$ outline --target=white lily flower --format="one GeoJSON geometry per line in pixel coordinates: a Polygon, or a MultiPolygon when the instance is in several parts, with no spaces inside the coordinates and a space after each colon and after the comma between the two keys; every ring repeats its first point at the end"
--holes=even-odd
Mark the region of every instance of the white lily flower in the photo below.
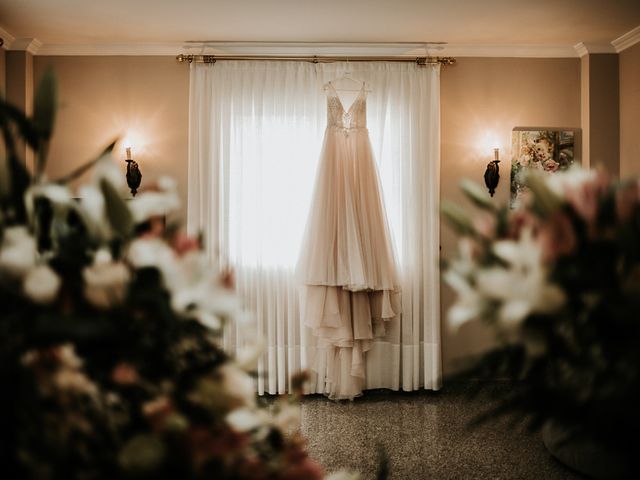
{"type": "Polygon", "coordinates": [[[256,338],[249,344],[239,348],[236,355],[236,364],[245,371],[249,372],[254,371],[257,367],[259,359],[266,347],[266,341],[262,338],[256,338]]]}
{"type": "Polygon", "coordinates": [[[572,167],[565,171],[555,173],[546,178],[546,184],[556,195],[562,198],[565,198],[567,190],[575,190],[587,183],[594,181],[597,177],[598,173],[596,170],[584,169],[574,164],[572,167]]]}
{"type": "Polygon", "coordinates": [[[270,419],[266,411],[252,408],[239,408],[234,410],[226,416],[226,421],[232,428],[238,432],[248,432],[256,429],[268,423],[270,419]]]}
{"type": "Polygon", "coordinates": [[[476,319],[482,313],[484,302],[483,298],[478,292],[470,283],[467,278],[455,270],[451,269],[446,272],[444,276],[445,281],[454,289],[457,295],[456,301],[450,308],[448,312],[448,322],[453,329],[457,329],[466,322],[476,319]]]}
{"type": "Polygon", "coordinates": [[[465,323],[478,318],[483,310],[485,301],[472,284],[470,280],[473,276],[477,266],[473,258],[473,243],[468,239],[461,239],[458,244],[459,254],[458,258],[452,262],[450,267],[442,277],[457,294],[456,301],[450,308],[447,314],[448,321],[451,327],[455,330],[465,323]]]}
{"type": "Polygon", "coordinates": [[[127,255],[127,260],[136,268],[155,267],[162,273],[164,280],[168,287],[175,283],[176,274],[178,268],[176,255],[169,245],[161,239],[155,238],[139,238],[131,242],[127,255]]]}
{"type": "Polygon", "coordinates": [[[24,279],[23,286],[24,293],[30,298],[37,303],[46,304],[53,302],[56,298],[62,282],[59,276],[47,265],[40,265],[33,268],[29,271],[24,279]]]}
{"type": "Polygon", "coordinates": [[[67,187],[65,186],[53,183],[49,183],[47,184],[39,184],[29,188],[26,194],[28,202],[32,202],[32,199],[37,196],[41,197],[45,197],[51,201],[52,203],[65,205],[72,202],[73,200],[71,193],[67,187]]]}
{"type": "Polygon", "coordinates": [[[281,405],[280,411],[273,417],[273,424],[279,429],[284,432],[287,432],[298,427],[300,424],[300,406],[296,404],[285,403],[281,405]]]}
{"type": "Polygon", "coordinates": [[[99,250],[96,254],[92,265],[84,268],[83,273],[83,278],[85,283],[84,290],[84,294],[86,298],[90,303],[99,308],[106,309],[121,303],[124,299],[130,279],[130,272],[126,265],[122,262],[114,262],[108,250],[103,248],[99,250]]]}
{"type": "Polygon", "coordinates": [[[237,366],[231,363],[226,363],[218,369],[218,373],[222,376],[222,387],[228,394],[233,396],[238,401],[245,406],[251,407],[255,406],[255,396],[254,383],[251,377],[237,366]]]}
{"type": "Polygon", "coordinates": [[[0,272],[19,279],[23,278],[27,273],[35,264],[37,256],[36,241],[30,234],[26,227],[22,226],[8,227],[4,232],[4,236],[0,248],[0,272]]]}
{"type": "Polygon", "coordinates": [[[206,311],[196,311],[196,317],[201,324],[214,331],[219,331],[222,329],[223,325],[222,319],[218,316],[206,311]]]}
{"type": "Polygon", "coordinates": [[[78,194],[81,199],[78,206],[84,215],[89,227],[96,236],[105,239],[109,239],[111,232],[111,228],[106,216],[106,205],[104,197],[99,187],[93,183],[81,186],[78,190],[78,194]]]}
{"type": "Polygon", "coordinates": [[[550,313],[561,307],[565,301],[564,292],[557,286],[549,283],[547,272],[542,260],[542,252],[540,247],[534,240],[529,230],[525,231],[518,242],[505,240],[494,243],[493,252],[508,264],[507,267],[492,267],[478,271],[476,278],[479,293],[488,298],[499,301],[501,305],[498,314],[499,319],[506,324],[511,325],[519,323],[527,316],[532,313],[550,313]]]}
{"type": "Polygon", "coordinates": [[[115,161],[111,155],[106,155],[97,162],[93,170],[93,183],[98,186],[102,180],[109,182],[117,191],[124,192],[127,190],[125,176],[118,162],[115,161]]]}
{"type": "Polygon", "coordinates": [[[159,191],[150,190],[142,192],[138,195],[130,202],[130,206],[134,219],[138,223],[143,222],[154,216],[162,216],[167,215],[176,211],[180,208],[180,201],[175,180],[169,177],[161,177],[157,183],[159,191]]]}
{"type": "Polygon", "coordinates": [[[172,291],[172,306],[176,312],[186,312],[195,308],[202,312],[206,312],[217,317],[232,315],[240,309],[239,300],[232,290],[223,288],[220,284],[218,271],[213,268],[203,252],[190,252],[176,260],[173,275],[166,280],[168,288],[172,291]]]}

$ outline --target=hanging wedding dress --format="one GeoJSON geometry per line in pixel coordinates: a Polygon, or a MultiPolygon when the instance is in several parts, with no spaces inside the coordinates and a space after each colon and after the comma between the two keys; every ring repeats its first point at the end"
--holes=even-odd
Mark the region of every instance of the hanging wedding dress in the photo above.
{"type": "Polygon", "coordinates": [[[343,105],[333,84],[329,82],[325,87],[327,94],[327,123],[310,212],[297,269],[298,278],[301,284],[301,300],[302,318],[318,339],[316,358],[311,360],[314,370],[325,377],[325,393],[332,399],[351,399],[361,394],[365,383],[365,353],[371,348],[374,337],[385,335],[385,323],[397,319],[400,313],[400,292],[395,257],[383,202],[381,187],[366,124],[366,92],[365,83],[347,111],[343,105]]]}

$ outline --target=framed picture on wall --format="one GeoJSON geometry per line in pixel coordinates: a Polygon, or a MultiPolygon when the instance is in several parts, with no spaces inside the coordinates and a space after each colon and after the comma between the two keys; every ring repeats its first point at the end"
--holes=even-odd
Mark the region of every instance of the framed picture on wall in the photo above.
{"type": "Polygon", "coordinates": [[[515,127],[512,131],[512,155],[510,188],[511,192],[511,208],[517,207],[521,197],[526,190],[523,179],[527,171],[536,170],[551,174],[558,171],[568,169],[575,161],[575,148],[578,129],[563,129],[539,127],[515,127]]]}

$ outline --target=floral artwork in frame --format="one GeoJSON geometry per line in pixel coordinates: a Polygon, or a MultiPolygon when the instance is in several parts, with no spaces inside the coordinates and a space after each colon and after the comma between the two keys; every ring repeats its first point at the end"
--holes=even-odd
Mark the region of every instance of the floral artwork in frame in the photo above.
{"type": "Polygon", "coordinates": [[[552,174],[557,171],[567,170],[574,163],[574,151],[576,131],[565,129],[534,129],[517,127],[512,130],[512,153],[511,176],[511,207],[516,209],[522,196],[526,190],[524,183],[524,174],[530,170],[538,170],[552,174]]]}

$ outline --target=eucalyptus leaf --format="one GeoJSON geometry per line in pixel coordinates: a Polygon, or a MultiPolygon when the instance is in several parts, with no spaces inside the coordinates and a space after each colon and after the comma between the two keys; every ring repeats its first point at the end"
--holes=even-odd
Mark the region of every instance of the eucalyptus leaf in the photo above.
{"type": "MultiPolygon", "coordinates": [[[[23,162],[17,158],[14,154],[9,154],[6,160],[6,166],[9,178],[8,183],[9,190],[6,199],[11,206],[11,212],[12,218],[8,218],[11,223],[15,222],[19,223],[26,222],[27,217],[25,201],[24,202],[25,195],[31,183],[31,177],[23,162]]],[[[0,200],[5,201],[4,196],[0,200]]]]}
{"type": "Polygon", "coordinates": [[[130,237],[134,229],[134,222],[133,217],[128,207],[111,183],[104,179],[100,180],[100,187],[105,199],[107,217],[112,228],[121,238],[126,239],[130,237]]]}
{"type": "Polygon", "coordinates": [[[48,150],[49,141],[52,135],[55,122],[55,118],[57,105],[57,89],[55,75],[50,67],[44,74],[37,89],[34,102],[33,123],[37,132],[40,141],[36,152],[37,156],[36,162],[36,176],[40,176],[44,172],[48,150]]]}
{"type": "Polygon", "coordinates": [[[8,159],[3,156],[0,160],[0,201],[9,197],[11,191],[10,174],[8,159]]]}
{"type": "Polygon", "coordinates": [[[14,141],[11,126],[15,126],[17,132],[22,138],[31,148],[36,149],[38,145],[38,133],[32,121],[20,110],[3,99],[0,103],[0,125],[5,133],[4,138],[6,146],[8,141],[7,134],[11,136],[11,140],[14,141]]]}
{"type": "Polygon", "coordinates": [[[78,178],[97,164],[101,160],[112,152],[118,140],[114,140],[104,149],[100,155],[77,168],[72,171],[68,174],[55,180],[54,183],[61,184],[67,184],[78,178]]]}
{"type": "Polygon", "coordinates": [[[54,128],[57,103],[57,88],[55,76],[52,69],[50,67],[44,74],[37,89],[34,101],[33,122],[38,133],[45,139],[50,139],[54,128]]]}
{"type": "Polygon", "coordinates": [[[547,216],[559,208],[562,204],[562,199],[555,194],[545,183],[544,178],[540,175],[532,173],[526,176],[525,183],[531,190],[534,195],[534,207],[542,216],[547,216]]]}
{"type": "Polygon", "coordinates": [[[467,197],[472,201],[474,205],[486,210],[495,211],[496,209],[495,205],[493,204],[485,190],[478,184],[467,179],[463,179],[460,183],[460,187],[467,197]]]}
{"type": "Polygon", "coordinates": [[[441,210],[443,215],[452,228],[454,228],[459,234],[464,235],[474,234],[475,231],[469,218],[463,208],[452,202],[446,201],[442,202],[441,210]]]}

